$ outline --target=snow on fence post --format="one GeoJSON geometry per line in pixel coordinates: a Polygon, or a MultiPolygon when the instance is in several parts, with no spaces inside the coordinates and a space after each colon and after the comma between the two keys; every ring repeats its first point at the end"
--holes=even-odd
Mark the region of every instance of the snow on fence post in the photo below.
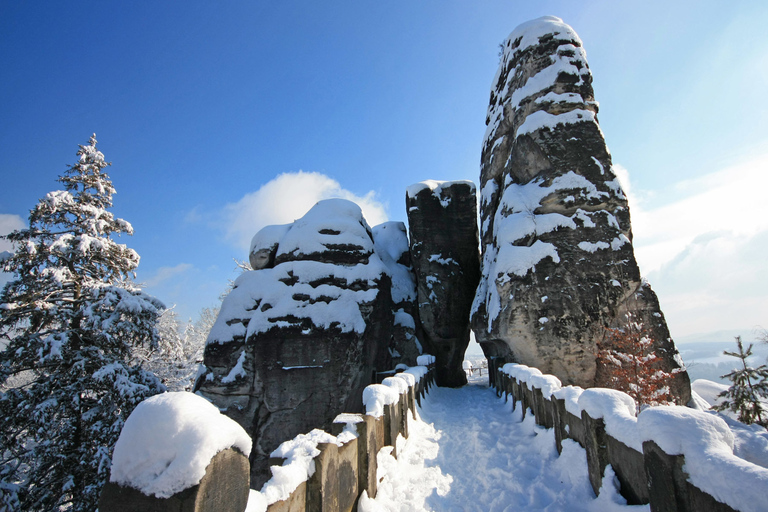
{"type": "Polygon", "coordinates": [[[604,419],[600,418],[592,418],[586,411],[582,411],[582,420],[585,427],[585,447],[587,458],[588,474],[591,486],[597,496],[602,485],[602,480],[605,468],[609,464],[608,457],[607,444],[604,419]]]}
{"type": "Polygon", "coordinates": [[[690,483],[688,476],[684,469],[686,458],[682,455],[669,455],[653,441],[645,441],[643,445],[644,463],[647,479],[652,484],[649,488],[650,507],[653,512],[673,512],[696,511],[719,512],[737,512],[733,508],[716,500],[712,496],[690,483]]]}
{"type": "Polygon", "coordinates": [[[344,431],[356,430],[357,438],[352,446],[351,442],[346,444],[340,452],[341,468],[342,473],[339,477],[340,493],[340,508],[347,511],[345,507],[349,502],[347,488],[352,488],[352,482],[348,480],[344,461],[349,459],[349,467],[354,468],[356,483],[356,489],[352,506],[356,506],[358,497],[363,490],[367,488],[369,497],[375,497],[376,491],[376,466],[375,455],[383,445],[383,428],[382,421],[367,415],[343,413],[336,418],[332,426],[332,433],[337,436],[344,431]],[[356,459],[353,463],[350,458],[355,455],[356,459]],[[369,454],[374,454],[372,463],[369,454]],[[377,425],[379,428],[380,435],[377,436],[377,425]]]}
{"type": "Polygon", "coordinates": [[[649,504],[649,488],[643,453],[636,450],[617,440],[612,435],[607,435],[607,440],[608,457],[615,474],[620,483],[621,493],[629,505],[649,504]]]}
{"type": "Polygon", "coordinates": [[[542,376],[537,369],[509,363],[498,378],[500,387],[505,375],[510,376],[514,399],[537,415],[551,413],[558,450],[562,451],[562,439],[571,438],[586,448],[590,483],[598,493],[606,466],[610,464],[620,484],[620,492],[630,505],[649,503],[652,512],[667,511],[691,512],[702,510],[719,512],[764,510],[764,498],[768,493],[768,470],[738,457],[733,452],[733,435],[724,420],[710,414],[680,406],[650,407],[635,417],[635,403],[627,394],[615,390],[598,388],[584,390],[575,386],[560,387],[558,381],[550,376],[542,376]]]}
{"type": "Polygon", "coordinates": [[[159,512],[183,510],[193,512],[213,511],[242,512],[246,507],[249,495],[250,469],[248,458],[251,448],[251,439],[238,423],[221,414],[218,409],[202,397],[186,392],[175,392],[156,395],[139,404],[126,421],[114,450],[110,479],[103,489],[99,504],[99,510],[114,512],[131,512],[146,511],[159,512]]]}
{"type": "Polygon", "coordinates": [[[317,443],[317,449],[321,452],[314,458],[315,470],[307,482],[307,495],[306,512],[335,512],[339,510],[339,483],[338,472],[339,446],[335,443],[317,443]]]}
{"type": "Polygon", "coordinates": [[[497,357],[492,356],[487,358],[488,362],[489,380],[489,385],[495,389],[498,397],[500,395],[500,391],[498,381],[498,372],[501,370],[500,365],[497,365],[497,357]]]}
{"type": "Polygon", "coordinates": [[[551,401],[543,395],[542,390],[537,387],[532,387],[534,402],[536,408],[535,413],[537,424],[546,428],[553,428],[554,426],[552,406],[551,401]]]}
{"type": "Polygon", "coordinates": [[[557,453],[562,454],[562,440],[568,438],[568,429],[567,412],[565,408],[565,400],[561,398],[557,398],[553,396],[552,400],[554,412],[554,430],[557,453]]]}

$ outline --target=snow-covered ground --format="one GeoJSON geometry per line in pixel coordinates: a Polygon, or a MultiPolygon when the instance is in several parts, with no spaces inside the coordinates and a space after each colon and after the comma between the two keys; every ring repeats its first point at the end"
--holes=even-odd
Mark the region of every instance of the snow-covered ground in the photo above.
{"type": "Polygon", "coordinates": [[[393,458],[386,448],[378,456],[380,482],[376,499],[369,499],[366,494],[361,499],[358,511],[362,512],[435,510],[443,512],[458,511],[590,511],[649,510],[648,506],[628,506],[616,490],[613,478],[607,478],[599,497],[595,496],[588,481],[585,451],[575,441],[565,440],[562,455],[557,455],[553,431],[536,426],[530,413],[524,420],[519,406],[515,412],[487,386],[487,375],[472,377],[468,386],[457,389],[433,387],[420,409],[420,420],[410,419],[408,439],[398,438],[398,459],[393,458]]]}

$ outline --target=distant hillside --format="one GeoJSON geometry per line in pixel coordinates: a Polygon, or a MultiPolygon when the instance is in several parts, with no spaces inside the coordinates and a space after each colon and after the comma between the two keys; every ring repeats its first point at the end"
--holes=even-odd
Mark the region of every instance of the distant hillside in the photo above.
{"type": "Polygon", "coordinates": [[[726,330],[690,335],[674,339],[675,343],[687,367],[691,380],[705,379],[717,382],[728,383],[727,379],[720,378],[737,367],[739,363],[737,359],[723,354],[723,352],[736,350],[735,336],[741,335],[745,344],[754,343],[753,351],[754,355],[749,360],[751,365],[756,366],[768,363],[768,344],[756,340],[760,334],[755,329],[745,329],[743,330],[726,330]]]}

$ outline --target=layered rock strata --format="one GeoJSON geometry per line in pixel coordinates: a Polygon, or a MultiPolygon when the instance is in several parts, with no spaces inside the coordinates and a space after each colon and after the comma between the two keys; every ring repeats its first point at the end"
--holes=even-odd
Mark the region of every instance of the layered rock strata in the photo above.
{"type": "Polygon", "coordinates": [[[469,340],[469,312],[479,278],[479,257],[476,194],[475,184],[469,181],[438,182],[429,180],[408,187],[406,199],[410,232],[410,250],[412,263],[416,277],[419,325],[423,331],[421,339],[427,352],[436,357],[436,383],[441,386],[459,387],[467,383],[462,363],[469,340]]]}
{"type": "MultiPolygon", "coordinates": [[[[390,341],[393,334],[392,270],[394,263],[390,254],[376,249],[373,233],[356,204],[340,199],[320,201],[302,218],[289,225],[265,227],[253,239],[250,262],[257,270],[246,272],[236,280],[234,288],[222,303],[221,311],[207,341],[204,359],[205,372],[198,378],[196,389],[244,428],[253,439],[251,458],[251,486],[258,489],[269,476],[267,460],[271,452],[284,440],[316,428],[328,428],[339,411],[362,411],[362,389],[376,380],[376,372],[391,369],[390,341]]],[[[397,289],[396,296],[403,302],[407,293],[397,289]]]]}
{"type": "Polygon", "coordinates": [[[389,352],[395,369],[399,365],[416,366],[418,356],[422,354],[423,348],[418,338],[415,318],[417,318],[417,296],[415,278],[411,263],[409,243],[405,224],[401,222],[386,222],[376,226],[372,230],[375,248],[376,252],[388,268],[392,282],[391,294],[393,303],[393,329],[389,347],[389,352]]]}
{"type": "Polygon", "coordinates": [[[690,397],[690,383],[669,333],[656,296],[641,276],[633,252],[628,202],[613,170],[610,156],[597,120],[598,105],[594,98],[591,74],[581,40],[571,28],[556,17],[545,17],[524,24],[515,29],[503,44],[502,59],[492,85],[481,165],[481,226],[484,268],[473,306],[472,327],[486,355],[533,366],[559,377],[564,383],[592,387],[598,372],[595,356],[608,328],[641,329],[651,337],[664,370],[674,374],[670,387],[678,402],[686,403],[690,397]]]}

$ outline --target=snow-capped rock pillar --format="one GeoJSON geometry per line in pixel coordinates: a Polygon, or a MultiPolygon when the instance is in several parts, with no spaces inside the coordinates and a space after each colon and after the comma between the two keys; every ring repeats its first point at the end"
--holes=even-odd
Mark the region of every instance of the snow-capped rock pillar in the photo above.
{"type": "Polygon", "coordinates": [[[408,187],[406,201],[410,233],[411,260],[416,276],[418,313],[426,350],[436,357],[436,381],[439,386],[459,387],[467,383],[466,375],[462,368],[464,354],[469,343],[469,312],[479,278],[479,261],[476,192],[474,183],[467,181],[441,182],[429,180],[408,187]]]}
{"type": "MultiPolygon", "coordinates": [[[[269,454],[286,439],[315,428],[328,428],[337,413],[362,409],[362,390],[374,380],[377,371],[389,370],[393,364],[388,350],[394,326],[392,281],[396,265],[390,254],[376,249],[373,234],[357,204],[341,199],[329,199],[319,202],[300,219],[289,225],[264,227],[253,239],[251,254],[261,268],[242,274],[222,304],[221,311],[208,337],[204,356],[205,372],[198,377],[196,391],[208,398],[242,426],[253,438],[254,448],[251,457],[251,486],[258,489],[269,477],[269,454]]],[[[408,291],[397,288],[400,300],[407,301],[408,291]]]]}
{"type": "Polygon", "coordinates": [[[500,65],[492,85],[481,163],[481,202],[482,274],[472,310],[472,327],[487,356],[527,364],[557,376],[566,384],[593,386],[598,372],[596,356],[606,328],[641,326],[651,339],[664,371],[675,373],[670,386],[677,403],[686,403],[690,398],[690,383],[671,338],[655,294],[642,279],[633,253],[628,201],[612,168],[611,158],[597,120],[598,105],[594,98],[591,75],[582,43],[574,30],[556,17],[544,17],[519,25],[505,41],[500,65]]]}

